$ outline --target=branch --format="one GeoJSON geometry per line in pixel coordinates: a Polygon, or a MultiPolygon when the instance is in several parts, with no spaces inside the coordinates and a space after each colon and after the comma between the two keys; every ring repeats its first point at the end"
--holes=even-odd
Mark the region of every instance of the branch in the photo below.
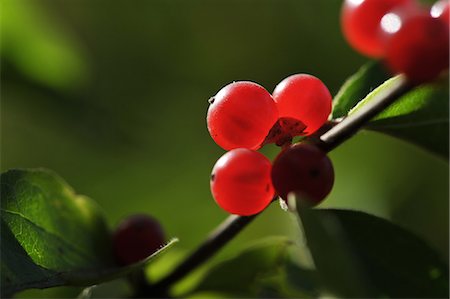
{"type": "Polygon", "coordinates": [[[396,100],[406,93],[411,90],[413,86],[403,77],[400,77],[393,87],[388,90],[381,90],[377,93],[376,93],[371,101],[362,107],[353,114],[343,119],[343,120],[321,136],[316,144],[325,151],[328,152],[335,148],[342,143],[351,137],[362,127],[379,113],[385,109],[396,100]]]}
{"type": "MultiPolygon", "coordinates": [[[[149,287],[147,295],[152,294],[154,295],[166,291],[172,284],[180,280],[215,254],[251,222],[259,214],[251,216],[241,216],[231,215],[218,227],[214,230],[202,244],[167,276],[155,284],[149,287]]],[[[367,104],[353,114],[345,118],[318,138],[314,138],[310,140],[326,152],[330,151],[351,137],[368,122],[397,99],[412,89],[413,86],[408,83],[404,78],[401,78],[393,88],[385,91],[381,91],[375,95],[371,102],[367,104]]]]}
{"type": "Polygon", "coordinates": [[[217,252],[244,228],[255,219],[258,214],[250,216],[242,216],[232,215],[225,219],[207,238],[188,258],[178,265],[172,273],[160,281],[154,287],[169,286],[180,279],[207,260],[217,252]]]}

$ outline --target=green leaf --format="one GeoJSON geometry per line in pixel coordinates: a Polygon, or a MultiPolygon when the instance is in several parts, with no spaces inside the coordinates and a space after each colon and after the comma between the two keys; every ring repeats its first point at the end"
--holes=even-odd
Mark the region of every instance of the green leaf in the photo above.
{"type": "Polygon", "coordinates": [[[390,76],[380,61],[372,61],[362,67],[344,83],[339,91],[333,100],[333,108],[332,117],[334,119],[346,116],[349,111],[361,100],[369,93],[381,84],[387,80],[390,76]]]}
{"type": "Polygon", "coordinates": [[[320,279],[326,288],[340,296],[348,298],[360,297],[361,298],[369,298],[374,296],[373,288],[359,261],[356,259],[356,255],[351,246],[345,232],[334,215],[322,217],[318,216],[316,211],[308,208],[300,208],[298,211],[306,240],[315,264],[320,279]]]}
{"type": "MultiPolygon", "coordinates": [[[[419,86],[406,94],[400,98],[371,121],[366,128],[367,129],[384,133],[408,141],[436,154],[448,159],[449,149],[449,89],[448,80],[445,80],[419,86]]],[[[369,102],[373,99],[375,94],[385,91],[395,84],[399,77],[394,77],[383,84],[371,93],[352,110],[350,114],[369,102]]]]}
{"type": "Polygon", "coordinates": [[[64,285],[64,280],[56,274],[56,271],[52,271],[39,266],[33,262],[27,253],[17,241],[5,222],[2,220],[1,227],[1,282],[1,293],[5,296],[9,296],[17,291],[29,288],[43,288],[60,285],[64,285]]]}
{"type": "Polygon", "coordinates": [[[83,290],[77,297],[76,299],[88,299],[92,298],[92,292],[95,287],[96,286],[90,286],[92,287],[88,287],[84,289],[83,290]]]}
{"type": "Polygon", "coordinates": [[[318,273],[312,269],[307,269],[298,265],[292,261],[287,261],[285,268],[286,276],[288,284],[293,287],[304,295],[308,295],[313,298],[319,298],[322,291],[321,283],[319,279],[318,273]]]}
{"type": "Polygon", "coordinates": [[[0,46],[2,58],[31,80],[49,87],[59,89],[76,88],[86,83],[89,76],[89,66],[87,62],[87,56],[80,44],[72,33],[43,9],[38,3],[31,1],[13,1],[2,1],[1,35],[3,41],[0,46]]]}
{"type": "Polygon", "coordinates": [[[179,240],[177,238],[173,238],[163,246],[151,255],[144,259],[136,263],[124,267],[120,267],[110,266],[103,268],[88,269],[84,269],[74,270],[63,274],[64,279],[65,277],[67,285],[84,286],[88,286],[99,283],[108,281],[122,277],[132,273],[132,272],[144,267],[146,265],[157,256],[169,248],[179,240]]]}
{"type": "Polygon", "coordinates": [[[331,290],[344,297],[369,297],[422,298],[447,297],[449,292],[448,279],[448,266],[444,264],[436,253],[423,241],[404,229],[380,218],[361,212],[346,210],[316,210],[303,208],[297,211],[318,272],[321,279],[331,290]]]}
{"type": "Polygon", "coordinates": [[[204,279],[195,288],[194,292],[204,292],[206,291],[230,294],[237,296],[254,296],[261,291],[261,281],[278,273],[281,271],[287,258],[288,249],[293,243],[285,239],[268,239],[248,248],[235,257],[217,264],[212,267],[206,274],[204,279]]]}
{"type": "Polygon", "coordinates": [[[1,233],[2,237],[1,248],[1,290],[3,294],[10,294],[29,288],[43,288],[66,285],[86,286],[122,276],[142,266],[160,251],[142,261],[127,267],[117,267],[112,259],[110,234],[104,218],[98,206],[89,198],[75,194],[73,190],[57,175],[47,170],[11,170],[1,175],[1,233]]]}

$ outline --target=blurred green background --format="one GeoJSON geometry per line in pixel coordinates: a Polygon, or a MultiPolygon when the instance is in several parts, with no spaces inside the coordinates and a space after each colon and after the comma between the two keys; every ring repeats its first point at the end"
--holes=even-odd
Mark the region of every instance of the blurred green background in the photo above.
{"type": "MultiPolygon", "coordinates": [[[[181,240],[173,253],[163,257],[168,264],[192,249],[227,216],[214,202],[209,192],[209,176],[214,163],[224,152],[210,138],[206,126],[207,100],[223,86],[235,80],[251,80],[259,83],[271,91],[279,81],[294,73],[305,72],[321,78],[334,95],[346,79],[368,60],[348,47],[339,29],[340,0],[186,1],[123,1],[2,0],[1,5],[1,50],[2,78],[1,101],[1,170],[22,167],[44,167],[56,171],[79,193],[90,196],[102,206],[112,227],[122,218],[132,213],[149,213],[160,220],[169,236],[177,236],[181,240]]],[[[376,133],[363,132],[331,153],[337,175],[334,190],[322,206],[363,210],[392,220],[415,232],[427,241],[448,261],[448,163],[408,144],[376,133]]],[[[250,241],[265,236],[298,234],[289,216],[274,204],[217,256],[219,260],[237,251],[250,241]]],[[[272,159],[277,153],[277,147],[268,147],[262,151],[272,159]]],[[[44,292],[32,291],[33,296],[44,296],[44,292]]],[[[60,290],[58,295],[63,296],[67,290],[60,290]]]]}

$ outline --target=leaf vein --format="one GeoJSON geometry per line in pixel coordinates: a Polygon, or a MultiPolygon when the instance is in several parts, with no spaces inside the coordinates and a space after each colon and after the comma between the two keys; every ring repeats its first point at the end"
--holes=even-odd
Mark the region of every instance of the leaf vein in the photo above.
{"type": "MultiPolygon", "coordinates": [[[[33,226],[58,240],[66,246],[82,257],[90,262],[94,262],[95,260],[91,255],[79,247],[72,244],[63,239],[59,236],[53,233],[38,225],[19,212],[7,210],[5,209],[0,209],[2,211],[9,214],[20,217],[27,221],[28,222],[33,226]]],[[[35,241],[33,248],[35,247],[37,241],[35,241]]],[[[22,227],[21,230],[22,232],[22,227]]]]}

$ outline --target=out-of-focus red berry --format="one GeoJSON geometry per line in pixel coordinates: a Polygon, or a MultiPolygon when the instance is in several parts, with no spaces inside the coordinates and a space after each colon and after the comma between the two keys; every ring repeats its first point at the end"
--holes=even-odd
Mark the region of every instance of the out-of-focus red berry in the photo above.
{"type": "Polygon", "coordinates": [[[165,238],[163,230],[157,220],[147,215],[140,214],[131,216],[123,220],[118,226],[113,237],[113,246],[114,252],[117,262],[121,265],[128,265],[139,261],[149,256],[158,250],[165,243],[165,238]]]}
{"type": "Polygon", "coordinates": [[[341,12],[341,24],[344,35],[352,47],[362,54],[371,57],[378,58],[383,56],[385,52],[384,44],[379,35],[380,29],[380,21],[385,14],[396,7],[416,6],[415,0],[345,0],[341,12]]]}
{"type": "Polygon", "coordinates": [[[382,29],[387,33],[386,54],[386,62],[389,68],[395,73],[404,73],[412,83],[418,84],[432,80],[438,76],[441,72],[449,67],[449,25],[439,18],[434,18],[428,13],[424,11],[411,14],[403,14],[400,12],[392,12],[383,17],[382,29]]]}

